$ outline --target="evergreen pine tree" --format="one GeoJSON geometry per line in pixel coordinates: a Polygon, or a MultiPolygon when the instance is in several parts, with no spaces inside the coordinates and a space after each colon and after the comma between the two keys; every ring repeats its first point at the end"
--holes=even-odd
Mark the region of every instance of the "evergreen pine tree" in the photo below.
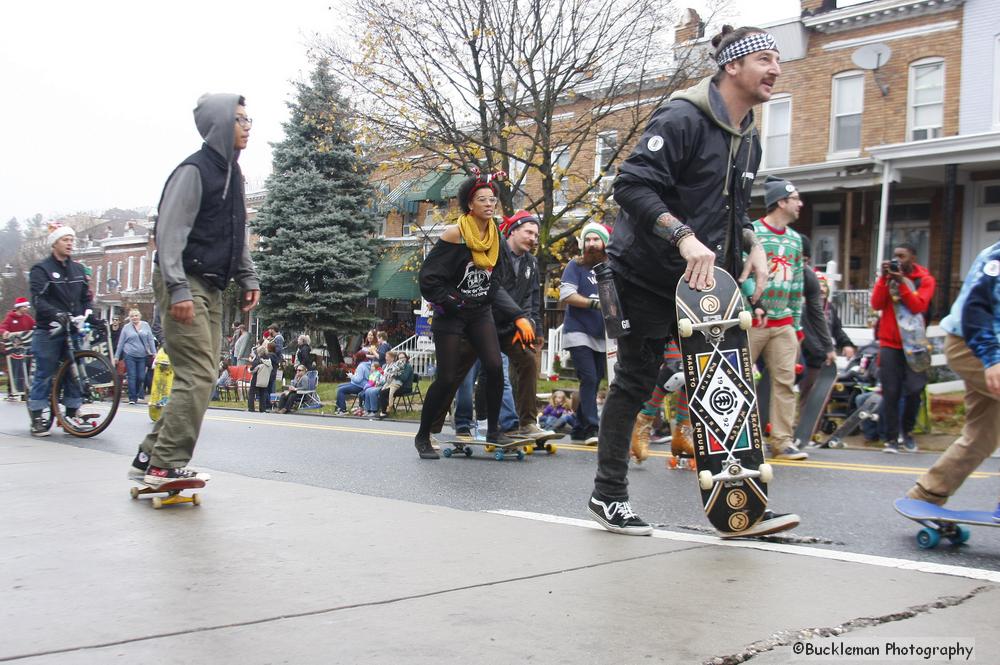
{"type": "Polygon", "coordinates": [[[254,258],[261,281],[261,315],[269,322],[276,322],[286,330],[324,331],[331,361],[339,362],[342,356],[335,334],[359,332],[371,325],[371,316],[364,305],[370,273],[377,262],[379,243],[374,234],[378,220],[370,206],[375,194],[367,179],[371,168],[356,149],[348,100],[342,95],[340,83],[331,74],[328,61],[320,60],[307,83],[298,83],[296,100],[288,104],[292,115],[284,126],[286,138],[273,146],[273,173],[267,180],[267,198],[252,225],[260,240],[254,258]]]}

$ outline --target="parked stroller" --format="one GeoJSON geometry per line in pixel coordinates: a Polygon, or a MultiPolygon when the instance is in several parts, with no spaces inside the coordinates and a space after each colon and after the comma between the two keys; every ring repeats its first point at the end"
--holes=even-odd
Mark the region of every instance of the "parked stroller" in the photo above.
{"type": "Polygon", "coordinates": [[[877,343],[872,343],[859,350],[840,373],[831,393],[831,397],[818,426],[817,431],[829,437],[855,412],[861,396],[870,393],[875,390],[878,384],[877,369],[877,361],[879,349],[877,343]]]}

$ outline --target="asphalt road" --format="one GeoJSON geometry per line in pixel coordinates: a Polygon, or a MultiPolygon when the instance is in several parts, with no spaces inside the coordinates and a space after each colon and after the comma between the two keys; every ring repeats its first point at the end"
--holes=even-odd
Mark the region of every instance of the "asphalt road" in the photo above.
{"type": "MultiPolygon", "coordinates": [[[[478,448],[474,457],[420,461],[412,445],[415,424],[345,418],[266,414],[213,409],[208,412],[192,466],[413,502],[475,511],[505,509],[583,518],[595,468],[595,449],[559,442],[557,455],[537,454],[520,461],[498,462],[478,448]]],[[[780,512],[798,512],[803,522],[796,530],[772,540],[852,552],[1000,571],[1000,529],[972,526],[972,538],[965,546],[922,551],[914,544],[918,526],[896,514],[891,504],[935,458],[936,454],[891,455],[865,450],[819,450],[806,462],[775,462],[775,481],[770,485],[771,506],[780,512]]],[[[632,506],[643,518],[666,530],[713,533],[702,513],[694,472],[666,469],[666,451],[654,449],[654,457],[629,472],[632,506]]],[[[55,429],[50,441],[122,454],[123,495],[128,485],[124,474],[140,440],[151,425],[144,407],[123,405],[110,429],[92,439],[74,439],[55,429]]],[[[995,508],[1000,480],[997,459],[990,459],[964,486],[948,506],[955,508],[990,509],[995,508]]],[[[23,434],[29,425],[22,405],[0,402],[0,431],[23,434]]]]}

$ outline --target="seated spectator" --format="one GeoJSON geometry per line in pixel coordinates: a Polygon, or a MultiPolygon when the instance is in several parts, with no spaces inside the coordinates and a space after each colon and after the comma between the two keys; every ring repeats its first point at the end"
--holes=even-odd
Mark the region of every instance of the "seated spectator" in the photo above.
{"type": "Polygon", "coordinates": [[[217,401],[220,397],[220,390],[224,388],[234,388],[235,382],[229,373],[230,362],[224,361],[220,362],[220,374],[215,384],[211,397],[211,401],[217,401]]]}
{"type": "Polygon", "coordinates": [[[385,374],[379,361],[375,359],[370,361],[372,366],[368,379],[367,386],[364,391],[362,402],[365,416],[372,417],[377,415],[378,403],[378,395],[382,388],[385,382],[385,374]]]}
{"type": "Polygon", "coordinates": [[[290,384],[281,394],[278,399],[278,411],[281,413],[286,413],[298,407],[301,401],[301,396],[297,391],[305,386],[307,369],[303,364],[296,367],[296,372],[290,384]]]}
{"type": "Polygon", "coordinates": [[[355,371],[349,375],[350,382],[338,386],[336,393],[336,415],[347,415],[346,399],[347,395],[354,395],[363,392],[367,385],[369,375],[371,371],[371,363],[367,358],[365,351],[360,351],[354,355],[355,367],[355,371]]]}
{"type": "Polygon", "coordinates": [[[545,408],[540,418],[540,426],[542,429],[551,430],[559,432],[566,432],[571,431],[576,424],[576,420],[574,412],[570,409],[570,405],[567,401],[565,392],[561,390],[554,390],[550,398],[550,403],[545,408]]]}
{"type": "Polygon", "coordinates": [[[414,374],[413,368],[408,361],[408,355],[404,352],[395,353],[390,351],[385,355],[389,364],[385,370],[386,381],[379,393],[378,400],[379,418],[387,418],[389,408],[397,392],[409,393],[412,389],[414,374]]]}

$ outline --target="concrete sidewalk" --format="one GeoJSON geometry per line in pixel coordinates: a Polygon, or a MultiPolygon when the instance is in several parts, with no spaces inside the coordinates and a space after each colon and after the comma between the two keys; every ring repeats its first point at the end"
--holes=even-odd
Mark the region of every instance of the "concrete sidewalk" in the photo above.
{"type": "Polygon", "coordinates": [[[662,533],[653,538],[625,537],[578,525],[428,506],[215,472],[199,507],[180,505],[154,511],[147,500],[131,501],[125,476],[130,458],[27,437],[0,435],[0,662],[35,663],[437,663],[729,663],[761,651],[750,663],[789,662],[792,643],[820,631],[847,631],[846,639],[939,637],[974,645],[978,662],[999,662],[1000,573],[964,577],[910,570],[886,561],[879,565],[823,558],[795,546],[722,543],[699,535],[662,533]]]}

